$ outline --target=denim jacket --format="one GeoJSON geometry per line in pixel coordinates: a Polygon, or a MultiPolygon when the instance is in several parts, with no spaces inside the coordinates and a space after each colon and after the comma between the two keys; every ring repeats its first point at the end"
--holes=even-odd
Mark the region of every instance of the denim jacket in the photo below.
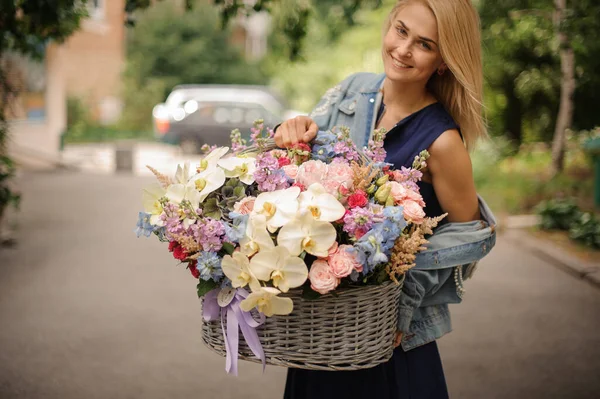
{"type": "MultiPolygon", "coordinates": [[[[416,256],[416,266],[406,274],[400,301],[397,328],[404,333],[401,345],[405,351],[434,341],[452,330],[448,304],[461,302],[464,291],[463,280],[471,277],[479,260],[489,253],[495,244],[496,234],[496,220],[482,197],[478,197],[481,216],[482,220],[460,223],[447,223],[439,226],[428,240],[427,249],[416,256]]],[[[382,102],[381,86],[385,75],[358,72],[326,92],[310,115],[317,124],[320,130],[329,130],[335,126],[345,126],[350,128],[352,141],[360,148],[366,146],[375,126],[377,111],[382,102]]]]}

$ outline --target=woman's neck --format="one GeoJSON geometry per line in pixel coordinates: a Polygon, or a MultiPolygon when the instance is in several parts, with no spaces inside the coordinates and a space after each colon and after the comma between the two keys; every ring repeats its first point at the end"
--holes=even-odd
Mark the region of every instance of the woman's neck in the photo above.
{"type": "Polygon", "coordinates": [[[386,78],[383,85],[384,102],[387,108],[396,110],[398,113],[408,115],[436,101],[434,97],[422,85],[414,85],[403,83],[394,82],[386,78]]]}

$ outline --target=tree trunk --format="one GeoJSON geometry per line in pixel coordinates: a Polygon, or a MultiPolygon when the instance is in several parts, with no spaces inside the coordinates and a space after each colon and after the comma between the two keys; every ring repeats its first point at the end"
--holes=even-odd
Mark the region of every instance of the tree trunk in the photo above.
{"type": "Polygon", "coordinates": [[[521,144],[523,139],[522,134],[523,109],[522,104],[515,91],[515,82],[513,77],[506,77],[503,84],[503,90],[507,101],[507,105],[503,117],[503,126],[506,135],[515,146],[517,149],[521,144]]]}
{"type": "Polygon", "coordinates": [[[566,5],[566,0],[555,0],[555,10],[554,23],[559,44],[562,77],[561,78],[561,87],[560,104],[556,124],[552,148],[552,169],[551,171],[553,176],[560,172],[564,169],[564,164],[566,141],[566,130],[570,128],[572,123],[573,107],[573,97],[575,88],[574,67],[574,53],[568,36],[561,27],[564,17],[566,5]]]}

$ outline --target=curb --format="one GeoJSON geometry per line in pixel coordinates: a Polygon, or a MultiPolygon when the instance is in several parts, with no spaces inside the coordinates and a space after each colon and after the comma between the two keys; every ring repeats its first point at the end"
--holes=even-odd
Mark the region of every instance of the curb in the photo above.
{"type": "Polygon", "coordinates": [[[580,259],[555,246],[550,245],[548,241],[537,238],[518,228],[508,228],[503,231],[502,236],[515,245],[526,248],[539,258],[580,279],[584,280],[597,288],[600,288],[600,264],[595,262],[588,262],[580,259]]]}

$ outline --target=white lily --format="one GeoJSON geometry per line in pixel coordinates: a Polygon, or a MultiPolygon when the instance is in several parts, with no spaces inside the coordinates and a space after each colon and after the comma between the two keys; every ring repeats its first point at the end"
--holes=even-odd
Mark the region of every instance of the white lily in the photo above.
{"type": "Polygon", "coordinates": [[[218,147],[205,156],[201,161],[197,169],[198,173],[200,173],[208,169],[216,167],[223,156],[229,151],[229,147],[218,147]]]}
{"type": "Polygon", "coordinates": [[[327,257],[329,249],[336,240],[336,231],[333,225],[328,222],[316,220],[309,214],[305,214],[282,227],[278,234],[277,241],[278,245],[286,247],[292,256],[298,256],[303,251],[319,257],[327,257]]]}
{"type": "Polygon", "coordinates": [[[300,191],[300,187],[289,187],[291,188],[271,192],[267,192],[259,194],[255,202],[252,214],[260,214],[266,216],[267,228],[272,232],[276,231],[279,227],[283,226],[295,218],[298,210],[298,198],[300,191]]]}
{"type": "Polygon", "coordinates": [[[306,280],[308,276],[308,269],[302,258],[295,256],[291,256],[287,248],[279,246],[271,250],[261,251],[254,256],[250,262],[250,269],[259,280],[267,282],[273,280],[273,285],[285,293],[291,288],[295,288],[301,286],[306,280]]]}
{"type": "Polygon", "coordinates": [[[263,215],[251,215],[248,220],[246,231],[246,236],[240,240],[240,251],[249,257],[260,251],[270,250],[276,247],[267,229],[266,217],[263,215]]]}
{"type": "Polygon", "coordinates": [[[245,299],[240,303],[240,307],[242,310],[247,312],[255,308],[269,318],[274,315],[289,315],[293,310],[293,301],[289,298],[281,298],[277,296],[281,293],[278,289],[270,287],[262,287],[258,290],[253,292],[245,299]]]}
{"type": "Polygon", "coordinates": [[[307,190],[299,195],[299,212],[302,213],[307,212],[317,220],[329,222],[333,222],[342,218],[346,212],[345,208],[338,200],[335,196],[327,192],[325,188],[319,183],[314,183],[309,186],[307,190]]]}
{"type": "Polygon", "coordinates": [[[221,265],[223,272],[231,281],[234,288],[242,288],[249,284],[252,291],[260,290],[260,284],[257,279],[253,274],[249,267],[249,258],[240,252],[234,252],[233,255],[225,255],[222,260],[221,265]]]}
{"type": "Polygon", "coordinates": [[[144,189],[143,190],[142,197],[142,201],[145,212],[151,214],[150,221],[151,224],[157,226],[163,226],[164,222],[160,218],[160,216],[163,212],[163,208],[159,200],[165,196],[166,191],[158,184],[154,184],[144,189]]]}
{"type": "Polygon", "coordinates": [[[228,157],[230,158],[225,158],[218,161],[218,165],[225,170],[226,177],[233,178],[239,178],[240,181],[248,185],[255,183],[254,174],[256,170],[256,159],[252,157],[243,158],[241,157],[228,157]]]}

